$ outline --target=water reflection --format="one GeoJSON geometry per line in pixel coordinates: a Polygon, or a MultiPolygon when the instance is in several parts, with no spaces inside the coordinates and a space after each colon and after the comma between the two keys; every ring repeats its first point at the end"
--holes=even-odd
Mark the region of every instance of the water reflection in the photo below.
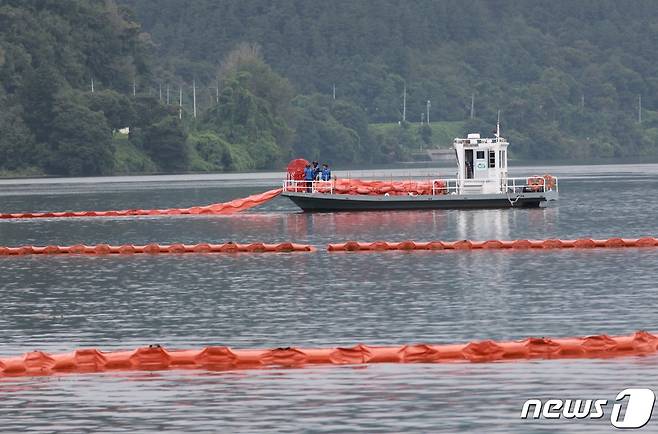
{"type": "MultiPolygon", "coordinates": [[[[224,345],[239,347],[269,347],[438,342],[607,333],[626,334],[638,329],[656,330],[658,249],[534,251],[462,251],[351,253],[330,254],[321,249],[329,242],[390,240],[560,238],[656,235],[653,215],[658,213],[658,167],[603,168],[594,166],[589,174],[581,167],[558,169],[579,180],[561,180],[561,201],[545,209],[304,214],[283,197],[241,215],[123,219],[48,219],[40,221],[0,221],[0,245],[98,243],[299,241],[322,248],[315,254],[135,256],[125,257],[0,257],[0,354],[11,355],[37,349],[58,353],[81,347],[124,349],[154,343],[176,348],[224,345]]],[[[633,383],[655,388],[658,359],[635,359],[456,365],[385,365],[354,369],[344,367],[211,373],[194,371],[0,380],[0,430],[11,432],[34,431],[172,431],[176,432],[249,431],[263,432],[308,430],[322,432],[444,431],[553,432],[557,425],[521,423],[517,414],[525,397],[609,397],[633,383]]],[[[25,195],[1,194],[3,211],[187,206],[229,200],[265,189],[248,182],[226,188],[219,182],[197,185],[197,178],[184,184],[140,185],[117,192],[107,185],[87,188],[86,195],[60,187],[55,195],[32,184],[25,195]]],[[[571,425],[561,420],[560,428],[593,432],[609,430],[603,421],[571,425]]]]}

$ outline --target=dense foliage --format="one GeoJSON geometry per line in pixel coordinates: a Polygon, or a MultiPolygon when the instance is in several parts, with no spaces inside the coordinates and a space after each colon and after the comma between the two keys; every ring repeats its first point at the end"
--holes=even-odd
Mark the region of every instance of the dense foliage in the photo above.
{"type": "Polygon", "coordinates": [[[0,0],[0,173],[41,173],[87,175],[136,171],[241,170],[281,167],[292,156],[326,160],[336,164],[407,159],[410,149],[447,144],[449,137],[437,133],[437,121],[449,131],[491,133],[499,109],[505,135],[510,138],[515,156],[543,158],[586,158],[658,154],[658,6],[653,0],[560,0],[533,2],[518,0],[376,0],[361,1],[281,0],[197,0],[187,3],[175,0],[0,0]],[[418,126],[430,100],[432,126],[418,126]],[[405,87],[407,99],[406,122],[402,122],[402,98],[405,87]],[[193,117],[193,97],[196,101],[197,117],[193,117]],[[130,135],[118,133],[128,126],[130,135]],[[471,97],[475,103],[471,119],[471,97]]]}
{"type": "Polygon", "coordinates": [[[112,89],[128,88],[134,76],[148,76],[147,46],[139,32],[139,24],[129,20],[114,2],[71,0],[3,0],[0,5],[0,98],[3,107],[0,117],[0,170],[18,173],[47,173],[69,175],[89,175],[114,173],[115,167],[115,152],[112,136],[112,128],[131,126],[136,119],[133,103],[112,89]],[[91,80],[96,82],[98,93],[90,94],[91,80]]]}
{"type": "MultiPolygon", "coordinates": [[[[500,0],[391,0],[363,1],[283,0],[279,1],[251,0],[196,1],[183,8],[178,0],[126,0],[135,10],[145,28],[157,43],[161,67],[189,81],[193,75],[213,81],[216,62],[243,40],[260,43],[267,64],[291,81],[299,93],[331,95],[335,84],[338,98],[354,104],[366,113],[369,122],[398,122],[401,118],[401,101],[405,81],[407,89],[407,121],[418,122],[430,99],[432,119],[460,121],[469,119],[471,98],[475,96],[475,119],[466,126],[490,133],[500,108],[505,132],[514,140],[513,153],[545,158],[634,155],[656,152],[658,125],[654,111],[658,108],[658,5],[652,0],[556,0],[548,1],[500,0]],[[638,124],[638,98],[642,95],[643,123],[638,124]]],[[[318,137],[310,146],[323,148],[320,130],[310,133],[318,137]]]]}

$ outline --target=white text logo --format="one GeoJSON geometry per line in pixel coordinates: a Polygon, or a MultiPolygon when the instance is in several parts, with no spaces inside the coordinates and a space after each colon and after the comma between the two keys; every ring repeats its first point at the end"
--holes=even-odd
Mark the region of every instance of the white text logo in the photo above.
{"type": "MultiPolygon", "coordinates": [[[[525,419],[529,418],[536,419],[542,418],[547,419],[558,419],[562,417],[566,419],[600,419],[605,415],[608,400],[600,399],[550,399],[543,402],[538,399],[528,399],[523,405],[520,418],[525,419]]],[[[642,427],[648,423],[651,417],[655,401],[655,395],[652,390],[644,388],[630,388],[622,391],[615,398],[610,417],[611,424],[617,428],[637,429],[642,427]]]]}

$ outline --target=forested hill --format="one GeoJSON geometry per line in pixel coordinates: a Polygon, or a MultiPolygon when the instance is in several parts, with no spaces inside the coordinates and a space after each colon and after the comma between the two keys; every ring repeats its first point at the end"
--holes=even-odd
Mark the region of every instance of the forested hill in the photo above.
{"type": "Polygon", "coordinates": [[[263,0],[195,1],[183,8],[177,0],[130,0],[146,30],[152,34],[166,68],[189,80],[195,75],[211,79],[216,70],[214,66],[240,40],[260,43],[266,62],[292,82],[298,92],[330,94],[335,83],[337,96],[354,102],[367,111],[369,122],[396,122],[401,119],[401,98],[405,80],[408,92],[408,120],[418,123],[429,99],[434,120],[468,120],[471,98],[475,94],[475,114],[482,129],[489,133],[499,107],[502,111],[505,130],[514,141],[516,152],[529,156],[548,157],[633,155],[658,146],[655,111],[658,107],[658,10],[656,1],[580,0],[527,1],[523,0],[388,0],[366,1],[283,0],[274,2],[263,0]],[[636,127],[639,95],[646,111],[642,128],[636,127]]]}
{"type": "Polygon", "coordinates": [[[445,145],[450,135],[478,131],[489,135],[500,109],[503,131],[512,143],[511,152],[519,158],[587,158],[658,155],[658,5],[655,1],[561,0],[534,2],[518,0],[332,0],[194,0],[0,0],[0,174],[42,173],[72,175],[160,171],[278,169],[292,156],[323,159],[336,164],[380,162],[404,159],[421,147],[445,145]],[[405,87],[407,98],[406,122],[402,122],[402,100],[405,87]],[[426,116],[429,99],[431,126],[419,124],[426,116]]]}

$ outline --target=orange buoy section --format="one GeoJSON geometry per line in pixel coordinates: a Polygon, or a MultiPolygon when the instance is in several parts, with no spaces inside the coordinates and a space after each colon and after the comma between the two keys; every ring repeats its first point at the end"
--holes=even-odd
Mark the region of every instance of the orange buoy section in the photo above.
{"type": "Polygon", "coordinates": [[[479,362],[486,362],[531,359],[600,358],[628,356],[644,356],[654,354],[658,351],[658,337],[644,331],[639,331],[631,335],[610,337],[606,335],[555,339],[543,338],[528,338],[523,340],[498,342],[489,340],[457,344],[444,344],[438,345],[420,344],[396,346],[369,346],[360,344],[353,347],[312,348],[234,349],[225,346],[186,350],[168,350],[156,344],[128,351],[102,352],[96,349],[82,349],[62,354],[50,354],[39,351],[30,352],[18,357],[0,358],[0,377],[47,375],[63,373],[83,373],[109,371],[186,369],[224,370],[271,367],[296,367],[318,364],[420,363],[479,362]]]}
{"type": "Polygon", "coordinates": [[[26,255],[71,254],[85,254],[94,255],[117,254],[162,254],[171,253],[175,254],[186,253],[210,253],[271,252],[308,252],[315,251],[314,247],[308,245],[286,242],[275,244],[254,243],[246,244],[238,244],[230,242],[222,244],[201,243],[197,244],[184,244],[178,243],[161,245],[161,244],[134,245],[130,244],[118,245],[99,244],[95,245],[84,245],[80,244],[68,246],[40,246],[0,247],[0,256],[26,255]]]}
{"type": "Polygon", "coordinates": [[[328,251],[373,251],[396,250],[437,250],[492,249],[533,249],[584,248],[617,248],[640,247],[653,247],[658,246],[658,239],[650,237],[633,239],[621,238],[612,238],[599,240],[586,238],[573,240],[550,239],[540,240],[529,240],[525,239],[504,241],[504,240],[470,241],[472,240],[415,242],[410,240],[397,242],[388,242],[384,241],[366,242],[349,241],[342,243],[328,245],[328,251]]]}
{"type": "Polygon", "coordinates": [[[135,216],[176,215],[230,214],[248,209],[264,203],[272,199],[281,193],[282,189],[280,188],[238,199],[229,202],[186,208],[156,209],[147,210],[141,209],[98,211],[75,211],[53,212],[29,213],[8,213],[0,214],[0,219],[54,218],[71,217],[112,217],[135,216]]]}

